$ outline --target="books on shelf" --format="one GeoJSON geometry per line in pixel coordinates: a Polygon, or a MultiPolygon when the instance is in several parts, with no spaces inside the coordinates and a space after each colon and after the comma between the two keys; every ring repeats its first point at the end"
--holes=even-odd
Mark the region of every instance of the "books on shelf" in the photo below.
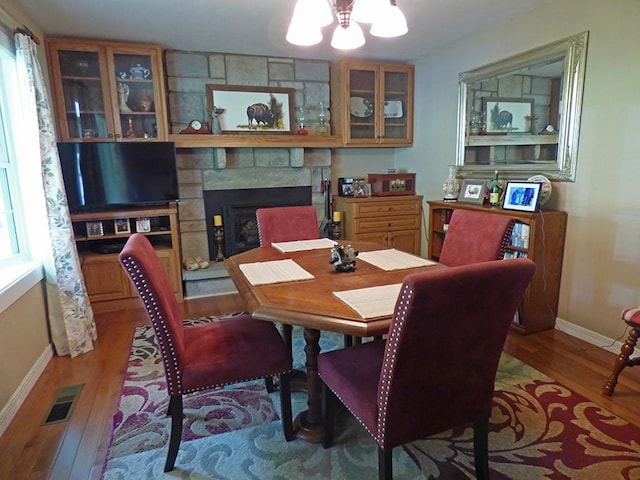
{"type": "Polygon", "coordinates": [[[518,222],[516,222],[513,228],[510,242],[512,246],[523,248],[528,248],[529,244],[530,226],[529,224],[518,222]]]}
{"type": "Polygon", "coordinates": [[[527,258],[527,254],[528,253],[519,251],[507,250],[504,255],[503,259],[507,260],[508,259],[523,258],[527,258]]]}

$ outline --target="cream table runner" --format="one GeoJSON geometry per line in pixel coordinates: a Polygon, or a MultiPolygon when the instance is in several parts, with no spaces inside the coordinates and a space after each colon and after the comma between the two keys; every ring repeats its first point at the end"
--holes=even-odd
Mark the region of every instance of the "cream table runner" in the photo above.
{"type": "Polygon", "coordinates": [[[362,260],[386,271],[435,265],[438,263],[404,252],[394,249],[387,249],[385,250],[380,250],[363,252],[359,252],[358,259],[362,260]]]}
{"type": "Polygon", "coordinates": [[[294,261],[290,259],[282,260],[250,263],[238,265],[240,269],[252,286],[301,280],[314,279],[313,275],[302,268],[294,261]]]}
{"type": "Polygon", "coordinates": [[[316,239],[295,241],[272,243],[271,245],[278,250],[284,253],[316,249],[331,248],[337,243],[329,238],[322,238],[320,239],[316,239]]]}
{"type": "Polygon", "coordinates": [[[334,292],[332,293],[359,314],[361,317],[366,319],[389,316],[393,314],[397,298],[399,294],[402,284],[394,284],[358,289],[334,292]]]}

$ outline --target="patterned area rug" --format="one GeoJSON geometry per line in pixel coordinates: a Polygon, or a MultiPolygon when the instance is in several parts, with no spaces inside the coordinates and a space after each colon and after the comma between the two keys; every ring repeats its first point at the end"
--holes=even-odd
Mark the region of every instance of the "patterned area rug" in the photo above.
{"type": "MultiPolygon", "coordinates": [[[[108,480],[174,478],[197,479],[360,479],[377,478],[377,451],[375,443],[358,423],[345,412],[338,416],[334,447],[326,450],[321,446],[297,440],[285,442],[279,417],[278,393],[267,394],[263,381],[249,382],[216,391],[187,395],[184,399],[185,417],[183,437],[174,472],[162,473],[171,423],[166,415],[168,400],[162,365],[151,327],[137,327],[118,410],[115,415],[112,442],[103,477],[108,480]]],[[[492,480],[521,479],[640,479],[640,429],[630,424],[510,356],[503,353],[498,373],[489,438],[491,476],[492,480]]],[[[474,478],[472,428],[466,428],[442,433],[394,450],[394,476],[395,480],[433,478],[458,480],[474,478]]],[[[304,369],[302,329],[294,328],[294,367],[304,369]]],[[[322,332],[321,349],[326,351],[342,347],[343,336],[322,332]]],[[[293,415],[306,408],[306,394],[293,392],[293,415]]],[[[219,316],[188,321],[194,323],[215,321],[219,316]]]]}

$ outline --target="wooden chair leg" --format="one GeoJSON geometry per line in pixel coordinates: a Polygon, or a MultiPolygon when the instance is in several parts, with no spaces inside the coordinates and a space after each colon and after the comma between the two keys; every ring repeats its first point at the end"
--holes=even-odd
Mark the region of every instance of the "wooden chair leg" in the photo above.
{"type": "Polygon", "coordinates": [[[379,480],[393,480],[392,457],[392,450],[385,451],[380,447],[378,447],[378,466],[379,480]]]}
{"type": "Polygon", "coordinates": [[[489,423],[488,419],[477,421],[474,425],[474,456],[476,475],[477,480],[489,480],[488,440],[488,429],[489,423]]]}
{"type": "Polygon", "coordinates": [[[292,352],[292,325],[286,324],[282,324],[282,336],[285,343],[288,347],[290,352],[292,352]]]}
{"type": "Polygon", "coordinates": [[[268,393],[272,393],[278,389],[278,385],[275,384],[274,381],[273,377],[269,376],[270,377],[265,377],[265,386],[268,393]]]}
{"type": "Polygon", "coordinates": [[[609,396],[613,394],[615,387],[618,381],[618,377],[622,370],[631,363],[630,358],[634,351],[640,332],[638,329],[632,328],[625,342],[621,348],[621,351],[614,364],[613,370],[602,389],[602,394],[609,396]]]}
{"type": "Polygon", "coordinates": [[[279,388],[281,407],[281,419],[283,426],[283,430],[286,441],[288,442],[294,439],[294,435],[292,413],[291,390],[291,376],[290,372],[285,374],[281,374],[279,378],[279,388]]]}
{"type": "Polygon", "coordinates": [[[173,471],[181,440],[183,423],[183,402],[182,395],[174,395],[170,397],[169,406],[169,413],[171,416],[171,429],[169,445],[167,457],[164,469],[164,472],[173,471]]]}
{"type": "Polygon", "coordinates": [[[323,423],[322,430],[322,444],[325,449],[332,447],[333,443],[334,419],[335,399],[332,391],[327,386],[323,384],[321,401],[322,419],[323,423]]]}

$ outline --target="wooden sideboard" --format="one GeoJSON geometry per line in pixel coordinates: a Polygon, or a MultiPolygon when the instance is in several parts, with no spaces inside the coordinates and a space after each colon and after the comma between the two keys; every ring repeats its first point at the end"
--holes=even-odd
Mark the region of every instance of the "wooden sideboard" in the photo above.
{"type": "Polygon", "coordinates": [[[359,240],[375,242],[400,250],[419,255],[421,250],[421,217],[423,196],[408,195],[406,196],[380,197],[346,197],[338,196],[334,197],[334,211],[341,211],[342,233],[342,238],[349,240],[359,240]]]}

